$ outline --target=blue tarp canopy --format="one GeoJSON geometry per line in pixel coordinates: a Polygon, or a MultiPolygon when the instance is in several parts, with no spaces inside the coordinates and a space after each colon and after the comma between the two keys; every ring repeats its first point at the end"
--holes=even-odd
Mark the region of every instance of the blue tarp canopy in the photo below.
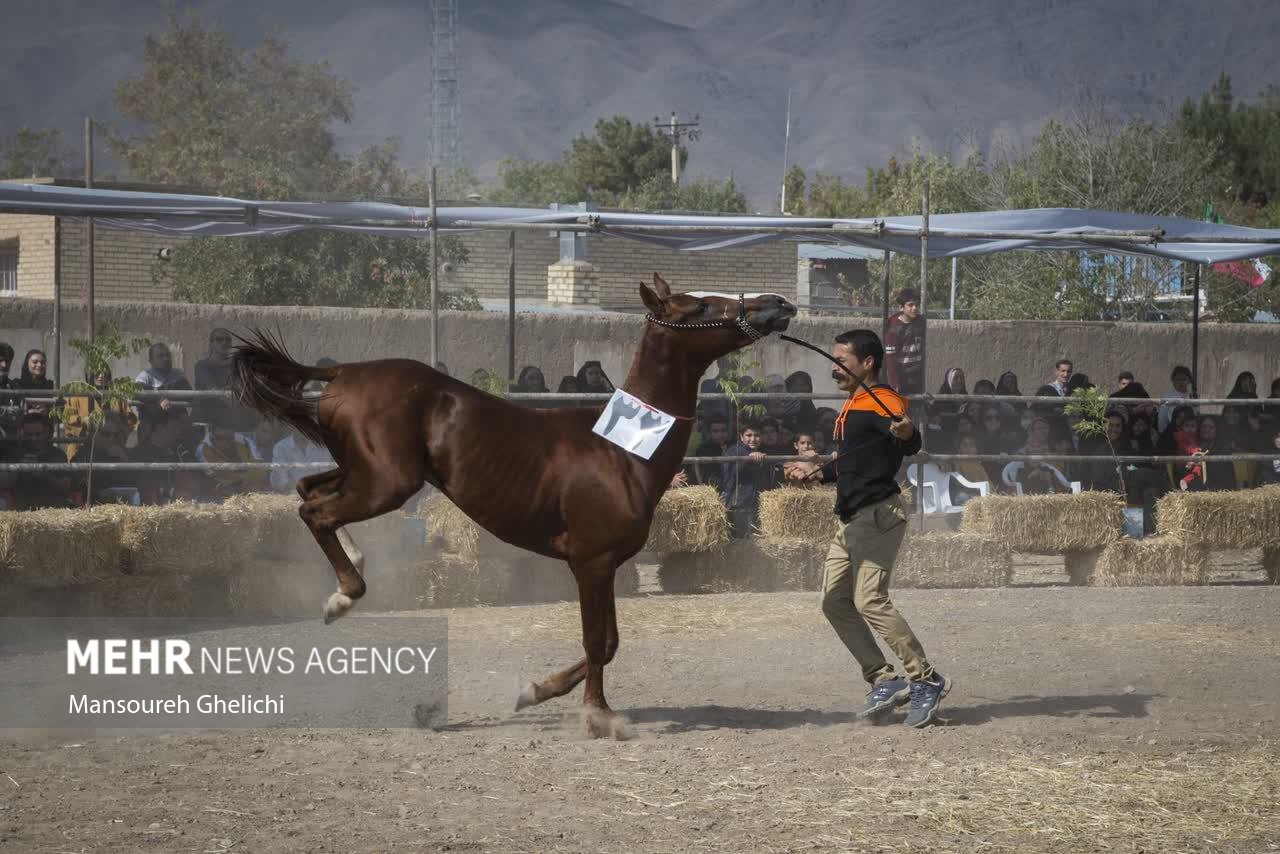
{"type": "MultiPolygon", "coordinates": [[[[424,237],[429,231],[430,213],[428,208],[369,202],[273,202],[210,196],[139,192],[0,182],[0,213],[96,217],[99,224],[115,228],[187,236],[268,236],[315,228],[391,237],[424,237]]],[[[1015,250],[1051,251],[1082,250],[1149,256],[1204,263],[1238,260],[1280,253],[1280,230],[1264,230],[1169,217],[1071,209],[1031,209],[930,215],[928,253],[930,258],[961,257],[1015,250]],[[1155,239],[1135,238],[1133,232],[1160,232],[1155,239]]],[[[828,219],[770,216],[713,216],[609,212],[552,211],[528,208],[467,206],[437,208],[438,230],[456,232],[516,226],[581,224],[584,215],[599,233],[610,234],[679,250],[698,251],[743,247],[780,239],[845,245],[918,256],[921,249],[919,216],[872,219],[828,219]]]]}

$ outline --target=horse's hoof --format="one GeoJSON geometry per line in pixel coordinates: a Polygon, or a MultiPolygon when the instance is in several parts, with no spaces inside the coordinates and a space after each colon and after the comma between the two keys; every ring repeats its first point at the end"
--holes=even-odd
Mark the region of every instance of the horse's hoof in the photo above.
{"type": "Polygon", "coordinates": [[[588,706],[583,706],[583,716],[587,735],[591,738],[613,738],[620,741],[626,740],[630,737],[625,724],[625,720],[621,715],[609,710],[588,706]]]}
{"type": "Polygon", "coordinates": [[[536,683],[530,682],[519,692],[515,706],[515,711],[519,711],[529,706],[535,705],[539,702],[536,697],[536,683]]]}
{"type": "Polygon", "coordinates": [[[327,626],[347,613],[354,606],[354,600],[349,596],[341,592],[335,592],[329,598],[326,603],[324,613],[324,622],[327,626]]]}

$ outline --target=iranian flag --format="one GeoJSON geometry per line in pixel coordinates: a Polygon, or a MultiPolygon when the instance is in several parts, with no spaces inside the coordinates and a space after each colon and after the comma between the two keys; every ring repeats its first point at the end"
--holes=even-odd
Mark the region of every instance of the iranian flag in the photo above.
{"type": "MultiPolygon", "coordinates": [[[[1216,272],[1228,275],[1255,288],[1261,286],[1271,273],[1271,268],[1260,259],[1242,261],[1213,263],[1210,268],[1216,272]]],[[[1204,218],[1208,221],[1215,223],[1221,223],[1222,219],[1216,212],[1211,201],[1205,207],[1204,218]]]]}

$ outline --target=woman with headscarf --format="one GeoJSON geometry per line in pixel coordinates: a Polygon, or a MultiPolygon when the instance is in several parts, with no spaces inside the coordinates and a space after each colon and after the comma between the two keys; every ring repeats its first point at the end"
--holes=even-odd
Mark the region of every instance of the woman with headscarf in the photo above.
{"type": "MultiPolygon", "coordinates": [[[[43,350],[32,349],[27,352],[23,360],[20,377],[11,384],[14,388],[33,390],[52,390],[54,385],[47,375],[47,357],[43,350]]],[[[30,398],[25,398],[24,403],[25,411],[47,414],[49,410],[49,403],[36,403],[30,398]]]]}
{"type": "MultiPolygon", "coordinates": [[[[963,395],[968,393],[963,370],[957,367],[947,369],[945,378],[936,395],[963,395]]],[[[965,409],[965,403],[947,403],[937,402],[934,407],[935,414],[958,414],[965,409]]]]}
{"type": "Polygon", "coordinates": [[[580,390],[585,393],[603,393],[610,394],[614,392],[615,388],[605,373],[600,362],[596,360],[589,360],[584,363],[577,373],[576,378],[580,390]]]}
{"type": "MultiPolygon", "coordinates": [[[[65,401],[64,432],[67,437],[78,437],[84,435],[90,422],[90,418],[97,406],[95,398],[89,394],[69,396],[65,401]]],[[[125,420],[127,428],[126,437],[137,426],[137,417],[131,409],[127,400],[113,400],[108,405],[107,410],[121,415],[125,420]]],[[[108,389],[114,379],[109,369],[92,374],[86,367],[85,383],[100,391],[108,389]]],[[[70,443],[64,447],[69,461],[77,453],[77,444],[70,443]]]]}
{"type": "Polygon", "coordinates": [[[513,392],[522,393],[549,393],[543,373],[537,366],[527,365],[520,370],[513,392]]]}
{"type": "Polygon", "coordinates": [[[1022,396],[1018,384],[1017,374],[1011,371],[1006,371],[1000,375],[995,385],[996,389],[995,393],[1000,395],[1013,396],[1022,396]]]}
{"type": "Polygon", "coordinates": [[[1252,372],[1246,371],[1239,373],[1235,381],[1231,390],[1226,397],[1229,399],[1257,399],[1256,380],[1255,376],[1252,372]]]}

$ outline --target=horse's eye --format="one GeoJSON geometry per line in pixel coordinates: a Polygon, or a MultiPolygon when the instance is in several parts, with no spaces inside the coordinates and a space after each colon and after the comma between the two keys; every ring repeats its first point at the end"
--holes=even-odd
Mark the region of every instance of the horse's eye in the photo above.
{"type": "Polygon", "coordinates": [[[699,312],[706,312],[710,306],[705,301],[698,301],[698,308],[699,312]]]}

